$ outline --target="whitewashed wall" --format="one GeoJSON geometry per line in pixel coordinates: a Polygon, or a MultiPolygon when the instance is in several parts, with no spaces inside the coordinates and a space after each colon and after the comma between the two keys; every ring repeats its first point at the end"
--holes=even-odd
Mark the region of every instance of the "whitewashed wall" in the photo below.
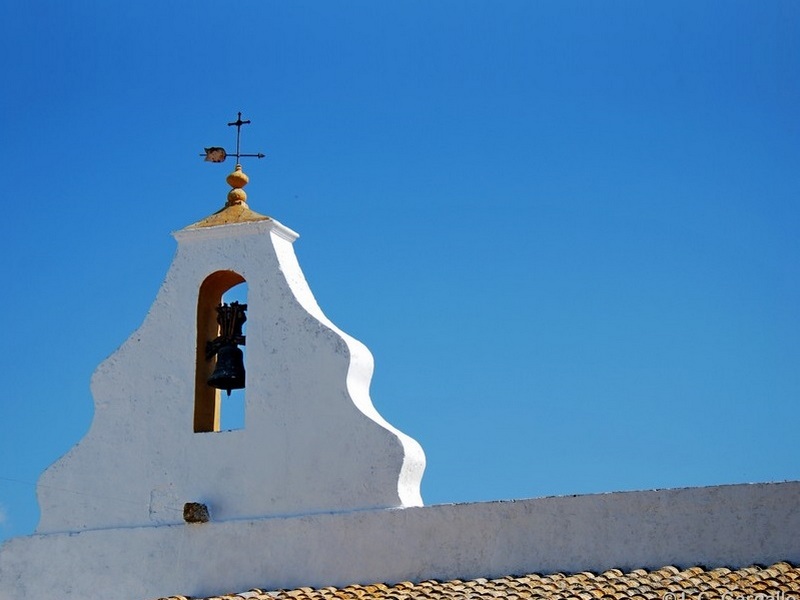
{"type": "Polygon", "coordinates": [[[272,220],[178,231],[178,252],[144,324],[96,371],[92,383],[96,416],[85,438],[42,475],[38,491],[42,514],[37,535],[11,540],[0,548],[0,600],[32,598],[142,600],[176,594],[200,596],[262,588],[497,576],[534,571],[569,571],[699,564],[737,566],[781,560],[800,561],[800,483],[764,484],[428,507],[422,507],[419,489],[425,458],[418,444],[383,421],[368,397],[373,358],[364,346],[336,328],[321,312],[299,268],[291,245],[297,234],[272,220]],[[194,433],[193,420],[197,297],[202,281],[215,270],[235,270],[248,281],[246,428],[232,432],[194,433]],[[183,503],[202,502],[210,508],[210,523],[183,524],[183,503]]]}
{"type": "Polygon", "coordinates": [[[300,270],[291,244],[298,235],[271,219],[177,232],[178,250],[159,293],[142,326],[95,371],[92,384],[96,415],[87,436],[41,476],[38,489],[41,517],[37,533],[64,532],[182,522],[184,502],[205,502],[215,520],[389,507],[422,505],[419,489],[425,457],[419,444],[386,423],[373,407],[368,391],[374,365],[369,349],[334,326],[321,312],[300,270]],[[233,270],[248,282],[246,428],[225,432],[195,433],[193,425],[197,304],[200,284],[218,270],[233,270]]]}
{"type": "Polygon", "coordinates": [[[800,563],[800,482],[794,482],[546,498],[531,500],[426,507],[113,530],[16,538],[0,549],[0,599],[7,600],[30,598],[145,600],[176,594],[203,596],[248,590],[253,587],[270,589],[412,580],[488,577],[538,572],[655,568],[668,564],[740,567],[755,563],[768,564],[781,560],[800,563]]]}

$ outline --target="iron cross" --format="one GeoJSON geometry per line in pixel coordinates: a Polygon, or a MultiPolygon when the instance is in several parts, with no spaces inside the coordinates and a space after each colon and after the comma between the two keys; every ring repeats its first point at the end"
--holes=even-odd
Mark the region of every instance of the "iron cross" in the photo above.
{"type": "MultiPolygon", "coordinates": [[[[266,156],[262,153],[249,154],[240,152],[240,146],[241,126],[252,123],[250,120],[242,120],[242,113],[238,112],[236,121],[228,123],[228,126],[236,126],[237,130],[236,145],[236,151],[234,155],[238,165],[241,157],[255,157],[260,159],[266,156]]],[[[228,154],[224,148],[220,147],[210,147],[204,149],[205,153],[199,155],[205,157],[205,160],[211,162],[223,162],[227,158],[228,154]]]]}

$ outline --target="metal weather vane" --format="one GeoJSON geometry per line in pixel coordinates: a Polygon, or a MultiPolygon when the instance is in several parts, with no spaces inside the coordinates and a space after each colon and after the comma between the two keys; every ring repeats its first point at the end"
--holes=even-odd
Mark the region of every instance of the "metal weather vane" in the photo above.
{"type": "MultiPolygon", "coordinates": [[[[236,151],[234,155],[236,158],[236,163],[239,164],[241,157],[253,157],[261,159],[266,156],[262,153],[241,153],[240,150],[241,125],[251,124],[251,120],[242,120],[242,113],[238,112],[237,120],[233,122],[228,123],[228,126],[236,126],[237,130],[236,143],[236,151]]],[[[223,147],[210,147],[204,148],[205,153],[199,155],[205,157],[205,161],[217,163],[224,162],[228,156],[228,152],[223,147]]]]}

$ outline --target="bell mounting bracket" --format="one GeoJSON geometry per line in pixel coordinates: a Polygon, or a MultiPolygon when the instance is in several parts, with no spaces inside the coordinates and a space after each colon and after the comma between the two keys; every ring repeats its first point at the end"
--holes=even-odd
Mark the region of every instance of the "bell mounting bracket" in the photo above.
{"type": "Polygon", "coordinates": [[[242,332],[242,328],[247,318],[245,312],[248,306],[235,301],[229,304],[225,303],[220,304],[217,308],[217,321],[220,326],[220,334],[213,340],[206,343],[206,358],[209,359],[216,355],[220,348],[227,345],[246,345],[246,337],[242,332]]]}

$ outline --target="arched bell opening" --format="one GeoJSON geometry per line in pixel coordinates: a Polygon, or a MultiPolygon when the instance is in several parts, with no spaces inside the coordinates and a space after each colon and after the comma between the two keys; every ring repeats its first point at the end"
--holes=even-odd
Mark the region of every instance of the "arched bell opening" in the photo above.
{"type": "Polygon", "coordinates": [[[194,432],[212,432],[227,429],[242,428],[244,423],[244,389],[244,360],[242,352],[244,348],[244,336],[234,335],[231,342],[231,334],[242,334],[247,298],[247,288],[245,278],[233,271],[217,271],[206,278],[201,285],[198,296],[194,425],[194,432]]]}

